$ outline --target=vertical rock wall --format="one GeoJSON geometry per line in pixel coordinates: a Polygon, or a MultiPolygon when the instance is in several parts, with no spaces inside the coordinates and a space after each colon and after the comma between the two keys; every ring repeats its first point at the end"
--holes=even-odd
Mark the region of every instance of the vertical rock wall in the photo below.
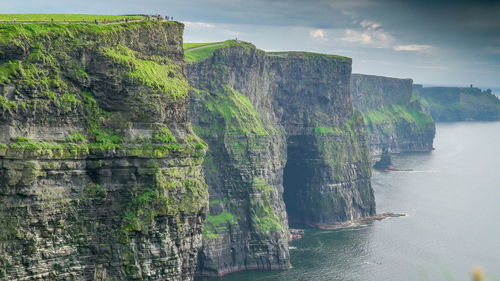
{"type": "Polygon", "coordinates": [[[351,88],[354,107],[361,111],[364,117],[368,133],[368,141],[372,155],[380,155],[384,149],[394,153],[418,151],[429,151],[433,149],[433,141],[435,133],[435,125],[432,119],[422,108],[420,100],[416,99],[412,97],[412,79],[400,79],[377,76],[357,74],[353,74],[351,80],[351,88]]]}
{"type": "Polygon", "coordinates": [[[208,192],[200,169],[206,146],[192,131],[186,107],[188,86],[182,67],[182,24],[171,22],[141,22],[118,25],[50,24],[4,24],[0,25],[0,164],[0,280],[192,280],[202,233],[202,226],[208,203],[208,192]]]}
{"type": "Polygon", "coordinates": [[[370,181],[371,170],[367,151],[366,138],[361,115],[353,111],[349,88],[349,82],[351,71],[351,60],[343,57],[305,53],[268,53],[269,74],[273,80],[271,88],[277,114],[286,133],[288,157],[284,175],[285,187],[284,195],[290,222],[320,227],[330,224],[335,224],[375,214],[375,206],[370,181]]]}
{"type": "Polygon", "coordinates": [[[205,59],[190,63],[187,67],[188,78],[195,89],[192,95],[192,116],[197,132],[209,145],[204,171],[210,194],[210,214],[207,218],[198,270],[199,275],[220,275],[237,270],[289,268],[287,210],[290,221],[320,227],[374,214],[375,206],[370,181],[370,164],[361,115],[353,112],[349,90],[351,62],[348,58],[305,53],[265,53],[248,44],[241,43],[216,50],[205,59]]]}
{"type": "Polygon", "coordinates": [[[207,60],[187,66],[188,78],[195,89],[192,94],[192,116],[197,134],[208,143],[209,149],[204,166],[204,172],[210,194],[210,213],[207,217],[204,231],[203,248],[200,254],[198,269],[199,275],[221,275],[239,270],[262,269],[282,269],[290,267],[288,248],[288,224],[284,203],[282,199],[283,187],[282,180],[286,154],[286,142],[282,130],[277,124],[267,89],[269,82],[264,72],[265,53],[257,50],[251,45],[220,50],[207,60]]]}

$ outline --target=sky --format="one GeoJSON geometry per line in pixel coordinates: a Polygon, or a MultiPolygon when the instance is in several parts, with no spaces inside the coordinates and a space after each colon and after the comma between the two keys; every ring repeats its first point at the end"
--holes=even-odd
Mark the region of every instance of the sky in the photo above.
{"type": "Polygon", "coordinates": [[[471,84],[486,88],[500,88],[500,1],[482,0],[471,1],[459,0],[264,0],[61,0],[0,0],[0,13],[67,13],[112,14],[146,13],[168,15],[185,23],[185,42],[211,42],[237,38],[255,44],[258,48],[269,51],[284,50],[317,52],[347,56],[353,58],[353,72],[402,78],[411,78],[417,83],[432,85],[467,86],[471,84]]]}

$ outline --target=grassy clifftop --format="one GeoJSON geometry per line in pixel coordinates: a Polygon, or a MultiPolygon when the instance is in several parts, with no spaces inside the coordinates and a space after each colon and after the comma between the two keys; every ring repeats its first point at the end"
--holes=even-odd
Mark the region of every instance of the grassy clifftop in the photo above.
{"type": "Polygon", "coordinates": [[[96,20],[103,21],[103,20],[116,21],[128,19],[131,20],[136,20],[145,19],[145,16],[139,15],[102,15],[80,14],[0,14],[0,22],[4,21],[11,22],[9,21],[26,22],[41,22],[45,21],[66,22],[95,21],[96,20]]]}
{"type": "Polygon", "coordinates": [[[344,61],[351,63],[352,59],[348,57],[330,54],[317,53],[311,52],[289,51],[284,51],[282,52],[267,52],[268,57],[269,56],[274,56],[290,58],[307,58],[311,59],[318,58],[329,58],[344,61]]]}
{"type": "Polygon", "coordinates": [[[184,43],[185,57],[186,61],[191,63],[196,62],[202,61],[212,56],[216,50],[230,47],[234,46],[238,46],[246,48],[255,49],[255,47],[253,44],[241,41],[235,40],[226,40],[226,41],[207,43],[184,43]]]}
{"type": "Polygon", "coordinates": [[[417,97],[421,99],[423,108],[431,114],[434,119],[439,122],[454,121],[489,120],[500,120],[500,101],[498,97],[492,94],[491,90],[482,91],[481,89],[470,87],[471,88],[459,87],[423,87],[420,85],[414,85],[413,94],[417,97]]]}
{"type": "MultiPolygon", "coordinates": [[[[216,50],[236,46],[242,47],[248,49],[255,49],[256,47],[250,43],[237,40],[228,40],[219,42],[197,43],[184,43],[185,57],[187,62],[191,63],[196,62],[202,61],[212,56],[216,50]]],[[[281,52],[267,52],[266,54],[270,56],[290,58],[307,58],[311,59],[318,58],[331,58],[350,62],[353,60],[347,57],[329,54],[325,54],[309,52],[287,51],[281,52]]]]}

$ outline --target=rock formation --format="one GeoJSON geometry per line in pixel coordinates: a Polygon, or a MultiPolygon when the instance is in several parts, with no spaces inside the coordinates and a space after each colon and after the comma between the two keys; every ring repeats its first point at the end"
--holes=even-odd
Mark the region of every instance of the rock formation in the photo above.
{"type": "Polygon", "coordinates": [[[188,84],[183,73],[182,24],[173,22],[139,22],[113,25],[59,24],[0,24],[0,280],[188,280],[192,278],[202,237],[202,227],[208,204],[208,193],[201,171],[206,145],[192,132],[187,111],[188,84]]]}
{"type": "Polygon", "coordinates": [[[240,270],[290,268],[288,223],[325,227],[374,215],[375,208],[366,133],[361,114],[353,109],[349,88],[351,60],[344,57],[306,53],[266,53],[247,43],[231,41],[186,53],[189,63],[186,70],[193,90],[185,77],[182,44],[182,23],[144,21],[109,25],[71,24],[0,24],[0,280],[192,280],[197,261],[200,275],[219,275],[240,270]],[[195,122],[197,132],[205,142],[192,131],[190,120],[195,122]]]}
{"type": "Polygon", "coordinates": [[[351,78],[351,89],[354,107],[361,111],[364,117],[368,134],[368,141],[372,155],[380,155],[385,147],[392,153],[419,151],[429,151],[433,149],[433,141],[435,134],[435,125],[431,117],[422,108],[419,100],[412,99],[412,79],[400,79],[377,76],[357,74],[353,74],[351,78]]]}
{"type": "Polygon", "coordinates": [[[374,164],[373,168],[375,169],[384,171],[389,170],[393,170],[394,168],[392,164],[392,161],[391,156],[387,149],[384,149],[379,160],[374,164]]]}
{"type": "Polygon", "coordinates": [[[305,224],[318,227],[335,224],[375,214],[375,206],[370,181],[371,169],[361,115],[353,110],[349,90],[351,60],[343,57],[306,53],[266,53],[249,44],[235,41],[228,41],[194,48],[185,53],[190,62],[187,67],[188,79],[195,89],[192,94],[192,116],[196,131],[209,145],[204,171],[210,194],[210,213],[207,217],[198,267],[198,275],[219,275],[239,270],[285,268],[290,266],[287,242],[288,236],[287,211],[289,222],[296,224],[305,224]]]}
{"type": "Polygon", "coordinates": [[[422,85],[414,85],[413,89],[415,96],[421,100],[423,108],[438,122],[457,121],[471,121],[475,120],[482,121],[487,121],[500,120],[500,101],[498,97],[492,94],[491,90],[482,91],[481,89],[470,87],[422,87],[422,85]]]}

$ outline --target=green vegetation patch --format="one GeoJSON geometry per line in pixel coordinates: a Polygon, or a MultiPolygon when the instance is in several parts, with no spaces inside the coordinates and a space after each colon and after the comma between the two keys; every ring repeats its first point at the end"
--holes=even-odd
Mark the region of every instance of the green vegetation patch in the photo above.
{"type": "Polygon", "coordinates": [[[255,49],[255,46],[253,44],[245,42],[233,40],[228,40],[226,41],[210,43],[184,43],[185,55],[185,60],[190,63],[202,61],[212,56],[216,50],[230,47],[237,46],[242,47],[248,50],[251,49],[255,49]]]}
{"type": "Polygon", "coordinates": [[[270,56],[278,56],[294,58],[318,59],[333,59],[348,62],[352,62],[352,59],[348,57],[331,54],[326,54],[310,52],[306,52],[286,51],[282,51],[280,52],[267,52],[266,54],[270,56]]]}
{"type": "Polygon", "coordinates": [[[212,93],[205,91],[197,90],[196,94],[204,100],[203,104],[205,111],[200,118],[201,121],[208,125],[197,128],[197,133],[208,135],[219,133],[238,135],[268,135],[268,133],[264,128],[250,100],[244,95],[233,89],[228,84],[219,91],[212,93]]]}
{"type": "Polygon", "coordinates": [[[98,104],[94,97],[90,93],[84,92],[83,94],[84,106],[86,118],[87,126],[87,130],[91,138],[91,147],[97,150],[102,151],[120,148],[124,147],[121,144],[123,140],[122,136],[118,136],[114,130],[110,128],[106,128],[104,125],[106,118],[109,117],[109,113],[105,112],[98,104]]]}
{"type": "Polygon", "coordinates": [[[107,197],[107,190],[101,187],[100,185],[96,184],[88,184],[84,189],[84,191],[87,195],[89,199],[92,199],[97,201],[101,201],[106,199],[107,197]]]}
{"type": "Polygon", "coordinates": [[[373,110],[368,111],[363,114],[367,125],[369,130],[373,131],[376,126],[383,124],[389,125],[397,123],[403,121],[414,124],[418,128],[426,128],[433,123],[432,117],[424,112],[413,109],[408,108],[401,105],[391,104],[380,108],[373,110]]]}
{"type": "Polygon", "coordinates": [[[236,216],[227,211],[223,211],[223,212],[219,214],[214,216],[210,215],[207,215],[205,222],[203,233],[203,237],[210,239],[215,239],[220,237],[220,233],[226,231],[228,225],[237,225],[238,221],[236,216]]]}
{"type": "Polygon", "coordinates": [[[366,138],[366,133],[363,129],[364,124],[362,115],[359,111],[355,110],[350,118],[343,123],[331,129],[335,132],[334,136],[317,134],[314,135],[314,146],[311,148],[313,153],[318,153],[325,165],[330,166],[334,172],[331,175],[333,181],[339,183],[352,180],[351,176],[346,172],[346,166],[355,163],[359,163],[359,168],[363,169],[365,175],[369,175],[371,171],[369,156],[367,148],[367,143],[362,140],[366,138]]]}
{"type": "Polygon", "coordinates": [[[0,83],[9,83],[12,76],[14,76],[20,69],[20,62],[18,61],[11,61],[4,63],[0,64],[0,83]]]}
{"type": "Polygon", "coordinates": [[[252,209],[252,213],[251,218],[254,225],[257,230],[263,233],[266,233],[274,231],[284,231],[280,218],[276,212],[273,207],[273,187],[268,184],[267,182],[262,179],[258,178],[254,178],[252,184],[252,188],[254,193],[256,193],[251,200],[252,209]]]}
{"type": "Polygon", "coordinates": [[[166,94],[173,98],[183,98],[187,97],[189,89],[188,83],[183,74],[181,66],[163,61],[158,58],[152,58],[144,59],[139,57],[139,54],[124,46],[120,45],[113,48],[109,48],[105,49],[104,54],[112,59],[116,62],[125,66],[130,70],[129,76],[152,88],[152,89],[166,94]]]}
{"type": "Polygon", "coordinates": [[[223,42],[217,42],[199,43],[184,43],[183,45],[183,49],[186,51],[193,48],[203,47],[213,45],[222,44],[225,42],[221,41],[223,42]]]}
{"type": "Polygon", "coordinates": [[[161,216],[177,216],[181,214],[188,214],[197,213],[208,204],[208,190],[206,184],[198,177],[193,177],[192,171],[187,172],[177,168],[161,169],[156,166],[153,169],[153,183],[151,187],[142,188],[135,191],[132,200],[127,204],[122,221],[122,227],[118,230],[121,242],[127,242],[131,233],[136,232],[148,233],[156,217],[161,216]]]}
{"type": "Polygon", "coordinates": [[[134,20],[145,19],[145,16],[135,15],[102,15],[80,14],[0,14],[0,21],[6,21],[10,22],[14,20],[18,22],[48,22],[52,21],[59,22],[81,22],[85,21],[90,22],[94,22],[96,19],[100,21],[104,21],[105,19],[111,21],[118,21],[127,19],[134,20]]]}
{"type": "Polygon", "coordinates": [[[314,133],[318,135],[338,134],[340,134],[342,133],[340,129],[332,127],[320,126],[315,126],[314,129],[314,133]]]}

